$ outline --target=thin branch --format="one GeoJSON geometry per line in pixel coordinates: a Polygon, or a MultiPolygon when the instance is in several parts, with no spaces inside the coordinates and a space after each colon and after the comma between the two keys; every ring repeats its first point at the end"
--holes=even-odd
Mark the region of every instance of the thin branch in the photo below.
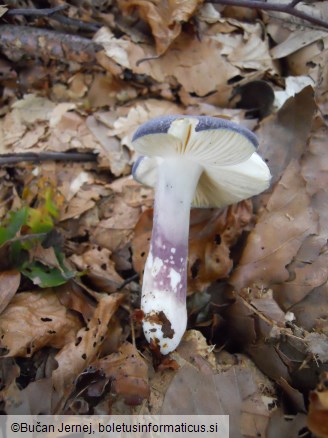
{"type": "Polygon", "coordinates": [[[292,1],[286,5],[278,4],[267,2],[263,2],[259,0],[205,0],[205,4],[206,3],[218,4],[226,6],[237,6],[249,8],[254,9],[259,9],[263,10],[274,11],[288,14],[299,18],[305,20],[314,24],[328,29],[328,22],[312,16],[293,7],[300,2],[296,0],[292,1]]]}
{"type": "Polygon", "coordinates": [[[121,291],[125,286],[133,281],[137,280],[139,278],[139,274],[135,273],[137,274],[135,274],[127,279],[121,283],[121,285],[117,287],[117,291],[121,291]]]}
{"type": "Polygon", "coordinates": [[[33,17],[40,16],[49,16],[55,13],[63,10],[67,8],[69,6],[67,5],[61,5],[52,8],[36,9],[29,8],[11,9],[7,11],[6,15],[12,15],[31,16],[35,16],[33,17]]]}
{"type": "Polygon", "coordinates": [[[27,153],[5,154],[0,154],[0,166],[8,165],[16,163],[27,162],[32,162],[55,161],[63,161],[86,162],[97,162],[97,155],[90,153],[83,153],[67,152],[63,153],[55,152],[41,152],[39,153],[27,153]]]}
{"type": "Polygon", "coordinates": [[[90,32],[96,32],[100,29],[101,25],[99,24],[94,23],[90,23],[72,18],[66,16],[58,13],[54,13],[48,18],[54,20],[64,25],[77,27],[78,29],[83,30],[90,32]]]}
{"type": "Polygon", "coordinates": [[[90,23],[72,18],[66,16],[59,13],[57,13],[67,9],[68,5],[62,5],[51,8],[37,9],[28,8],[24,9],[9,9],[6,15],[14,16],[19,15],[23,16],[42,17],[47,17],[60,23],[67,26],[73,26],[86,31],[94,32],[98,31],[101,26],[100,24],[90,23]]]}

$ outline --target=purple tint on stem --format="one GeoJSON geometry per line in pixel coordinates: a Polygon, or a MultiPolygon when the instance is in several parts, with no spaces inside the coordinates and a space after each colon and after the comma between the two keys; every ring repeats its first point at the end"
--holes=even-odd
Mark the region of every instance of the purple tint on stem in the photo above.
{"type": "Polygon", "coordinates": [[[174,243],[166,239],[161,230],[155,225],[153,229],[151,243],[151,249],[153,260],[160,259],[163,263],[158,273],[154,277],[154,288],[167,293],[174,293],[176,299],[184,303],[186,299],[187,279],[187,268],[188,246],[188,242],[176,242],[174,243]]]}

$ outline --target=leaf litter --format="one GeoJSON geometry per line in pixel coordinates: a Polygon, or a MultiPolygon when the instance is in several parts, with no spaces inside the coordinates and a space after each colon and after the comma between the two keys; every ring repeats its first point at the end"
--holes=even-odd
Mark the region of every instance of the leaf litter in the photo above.
{"type": "MultiPolygon", "coordinates": [[[[79,8],[67,3],[68,14],[96,27],[86,30],[77,22],[74,32],[88,42],[93,64],[79,55],[73,41],[65,33],[65,49],[49,63],[44,48],[38,47],[40,31],[52,55],[56,44],[45,28],[68,32],[66,25],[45,18],[22,17],[16,22],[1,8],[6,41],[0,47],[0,73],[1,79],[0,158],[27,153],[59,153],[62,159],[2,166],[0,173],[0,261],[1,405],[5,413],[229,413],[234,436],[295,437],[307,426],[318,436],[327,436],[326,374],[328,370],[327,345],[327,164],[326,131],[327,39],[325,31],[276,14],[202,2],[171,1],[168,10],[158,1],[84,2],[79,8]],[[144,341],[140,320],[140,286],[151,234],[153,190],[140,185],[131,179],[131,167],[136,157],[130,140],[137,126],[155,116],[178,113],[220,116],[239,122],[255,131],[260,141],[260,153],[269,165],[273,177],[270,189],[260,196],[222,210],[192,211],[189,246],[188,289],[189,328],[179,348],[168,358],[156,357],[144,341]],[[8,48],[10,34],[20,41],[20,24],[39,37],[23,40],[16,57],[8,48]],[[93,154],[95,162],[79,163],[64,159],[72,152],[93,154]],[[47,405],[40,406],[40,394],[47,394],[47,405]],[[253,99],[252,93],[262,96],[260,102],[253,99]],[[263,83],[270,99],[264,98],[263,83]]],[[[314,3],[323,19],[328,11],[318,2],[314,3]]],[[[36,2],[22,2],[22,7],[37,7],[36,2]]]]}

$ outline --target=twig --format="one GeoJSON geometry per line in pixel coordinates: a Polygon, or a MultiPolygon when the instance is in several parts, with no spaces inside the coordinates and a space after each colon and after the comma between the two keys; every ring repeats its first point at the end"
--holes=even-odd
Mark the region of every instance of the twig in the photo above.
{"type": "Polygon", "coordinates": [[[298,0],[294,0],[286,5],[270,3],[271,2],[263,2],[259,0],[205,0],[205,3],[210,3],[223,5],[228,6],[237,6],[249,8],[253,9],[257,9],[273,11],[285,13],[299,18],[305,20],[314,24],[328,29],[328,22],[312,16],[295,8],[294,6],[301,2],[298,0]]]}
{"type": "Polygon", "coordinates": [[[42,152],[38,153],[27,153],[5,154],[0,154],[0,166],[8,165],[16,163],[25,162],[31,162],[54,161],[64,161],[87,162],[93,162],[97,161],[97,156],[92,153],[84,153],[66,152],[62,153],[56,152],[42,152]]]}
{"type": "Polygon", "coordinates": [[[94,23],[90,23],[72,18],[66,16],[61,14],[55,13],[48,17],[48,18],[67,26],[72,26],[76,27],[81,30],[84,30],[88,32],[96,32],[100,29],[101,25],[99,24],[94,23]]]}
{"type": "Polygon", "coordinates": [[[51,8],[38,9],[26,8],[15,9],[11,9],[7,11],[6,15],[12,15],[33,16],[49,16],[55,13],[63,10],[68,8],[68,5],[61,5],[51,8]]]}
{"type": "Polygon", "coordinates": [[[83,21],[68,17],[57,12],[63,11],[68,8],[68,5],[61,5],[52,8],[36,9],[29,8],[23,9],[9,9],[6,15],[14,16],[19,15],[23,16],[42,17],[47,17],[60,23],[69,26],[73,26],[86,31],[94,32],[98,31],[101,26],[100,24],[92,23],[88,23],[83,21]]]}
{"type": "Polygon", "coordinates": [[[86,64],[96,63],[96,53],[101,47],[88,38],[51,30],[26,26],[19,26],[4,24],[0,26],[0,52],[4,53],[9,60],[16,62],[26,57],[33,58],[41,58],[45,60],[53,59],[63,62],[69,62],[71,61],[86,64]]]}
{"type": "Polygon", "coordinates": [[[135,273],[137,274],[135,274],[127,279],[121,283],[121,285],[117,287],[117,291],[118,291],[122,290],[125,286],[133,281],[138,279],[139,278],[139,274],[135,273]]]}
{"type": "Polygon", "coordinates": [[[281,333],[292,338],[295,338],[299,340],[304,341],[304,339],[300,337],[290,333],[289,329],[282,327],[278,326],[276,321],[266,316],[261,312],[253,305],[246,300],[245,298],[240,295],[239,296],[242,300],[244,305],[249,309],[254,312],[257,316],[269,325],[273,327],[277,326],[281,333]]]}

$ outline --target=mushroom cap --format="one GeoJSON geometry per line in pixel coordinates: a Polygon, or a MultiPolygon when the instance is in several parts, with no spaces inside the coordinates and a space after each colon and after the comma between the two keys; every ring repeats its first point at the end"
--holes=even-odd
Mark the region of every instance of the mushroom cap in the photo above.
{"type": "Polygon", "coordinates": [[[250,197],[260,193],[269,187],[271,176],[269,168],[256,152],[258,145],[257,137],[249,130],[225,119],[205,116],[171,115],[155,118],[145,123],[138,128],[132,139],[135,150],[141,155],[134,164],[132,171],[134,178],[138,181],[149,186],[154,187],[157,181],[157,169],[164,159],[175,157],[193,161],[199,164],[203,170],[197,186],[192,204],[193,207],[222,207],[250,197]]]}

